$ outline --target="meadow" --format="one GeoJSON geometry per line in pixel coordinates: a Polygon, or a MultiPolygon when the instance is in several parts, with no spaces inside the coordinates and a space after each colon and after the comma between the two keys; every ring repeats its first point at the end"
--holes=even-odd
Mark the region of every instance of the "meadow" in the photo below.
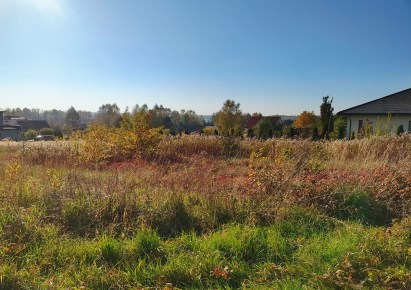
{"type": "Polygon", "coordinates": [[[273,139],[265,141],[204,136],[160,137],[149,150],[132,156],[123,148],[98,143],[103,141],[95,136],[71,141],[27,142],[0,142],[0,289],[358,289],[411,289],[411,134],[386,136],[357,140],[318,141],[287,139],[273,139]]]}

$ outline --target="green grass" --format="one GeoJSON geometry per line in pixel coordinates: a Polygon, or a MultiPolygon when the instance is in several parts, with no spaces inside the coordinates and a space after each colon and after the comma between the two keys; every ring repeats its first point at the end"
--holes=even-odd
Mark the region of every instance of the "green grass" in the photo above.
{"type": "MultiPolygon", "coordinates": [[[[53,286],[60,288],[84,286],[88,289],[143,287],[163,287],[168,283],[180,288],[261,288],[270,287],[284,289],[300,288],[304,285],[314,289],[332,287],[336,286],[333,279],[326,278],[343,266],[347,257],[358,263],[366,265],[374,263],[375,276],[390,272],[401,283],[410,283],[411,263],[410,259],[411,235],[409,221],[394,225],[392,233],[388,234],[378,229],[353,222],[333,224],[325,217],[311,210],[308,218],[299,216],[303,208],[291,210],[294,216],[280,219],[270,226],[260,226],[233,224],[228,224],[219,230],[200,235],[193,232],[187,232],[171,238],[161,238],[155,230],[147,229],[138,230],[129,237],[99,234],[93,239],[75,238],[68,234],[59,234],[57,228],[48,224],[25,226],[37,213],[21,213],[20,220],[11,213],[3,213],[1,217],[1,240],[3,244],[0,271],[0,289],[18,289],[53,286]]],[[[351,269],[350,275],[363,279],[367,277],[369,269],[360,267],[351,269]]],[[[347,276],[346,287],[354,286],[347,276]]],[[[385,287],[384,280],[375,285],[385,287]]]]}
{"type": "MultiPolygon", "coordinates": [[[[308,166],[300,159],[293,159],[307,144],[302,141],[280,141],[293,151],[286,161],[269,157],[262,157],[264,168],[254,172],[271,181],[276,180],[285,173],[292,173],[294,178],[275,187],[276,191],[261,194],[249,176],[251,160],[246,158],[224,159],[220,156],[202,155],[198,150],[213,150],[210,140],[205,147],[187,148],[176,162],[141,162],[114,165],[100,170],[87,169],[75,164],[60,164],[58,153],[54,152],[52,164],[44,161],[48,152],[37,155],[31,150],[29,160],[18,156],[18,147],[0,147],[0,269],[0,289],[136,289],[152,287],[158,289],[350,289],[363,287],[367,289],[411,289],[411,219],[403,209],[407,205],[409,162],[391,166],[389,173],[401,171],[403,175],[386,178],[368,171],[368,165],[348,172],[344,181],[327,174],[336,159],[330,155],[320,161],[324,163],[319,167],[308,166]],[[401,190],[401,194],[394,192],[385,199],[375,193],[381,184],[391,189],[390,181],[401,190]],[[195,156],[185,156],[195,149],[195,156]],[[356,176],[360,171],[362,178],[359,182],[356,176]],[[302,165],[290,164],[300,160],[302,165]]],[[[59,143],[50,144],[45,147],[40,146],[35,150],[44,150],[59,143]]],[[[385,174],[385,162],[377,166],[385,174]]],[[[262,145],[253,140],[249,147],[262,145]]],[[[196,140],[187,139],[182,143],[192,142],[198,145],[196,140]]],[[[334,146],[354,146],[337,142],[334,146]]],[[[166,146],[178,146],[177,142],[166,146]]],[[[343,169],[351,168],[349,163],[343,169]]]]}

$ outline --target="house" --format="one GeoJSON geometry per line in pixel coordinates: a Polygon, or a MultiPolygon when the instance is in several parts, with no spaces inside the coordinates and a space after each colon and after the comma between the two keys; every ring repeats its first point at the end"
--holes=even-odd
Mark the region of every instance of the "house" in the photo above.
{"type": "Polygon", "coordinates": [[[47,121],[43,120],[27,120],[26,118],[17,116],[4,116],[4,111],[0,111],[0,140],[7,138],[13,139],[17,139],[28,130],[34,130],[38,132],[44,128],[51,128],[47,121]]]}
{"type": "Polygon", "coordinates": [[[18,135],[18,129],[5,123],[4,120],[3,115],[5,111],[0,110],[0,140],[7,139],[17,139],[18,135]]]}
{"type": "Polygon", "coordinates": [[[281,119],[282,120],[280,116],[269,116],[265,117],[265,116],[258,115],[256,116],[251,116],[248,120],[245,126],[245,129],[251,129],[260,121],[265,118],[270,118],[273,124],[273,125],[277,125],[281,123],[281,119]]]}
{"type": "Polygon", "coordinates": [[[25,119],[23,120],[19,119],[18,121],[17,119],[17,123],[20,128],[21,132],[24,132],[28,130],[34,130],[38,132],[42,129],[45,128],[51,128],[47,121],[43,120],[29,120],[25,119]]]}
{"type": "Polygon", "coordinates": [[[402,125],[405,132],[411,132],[411,88],[362,104],[342,111],[341,111],[336,114],[347,117],[347,128],[346,135],[348,139],[353,134],[364,134],[367,132],[374,133],[378,130],[392,132],[396,132],[397,128],[402,125]]]}

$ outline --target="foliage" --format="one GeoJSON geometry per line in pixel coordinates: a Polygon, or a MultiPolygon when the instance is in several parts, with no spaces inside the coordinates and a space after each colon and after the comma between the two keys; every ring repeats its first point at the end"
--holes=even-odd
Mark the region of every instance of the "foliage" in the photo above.
{"type": "Polygon", "coordinates": [[[119,124],[120,116],[121,118],[120,111],[120,110],[116,103],[112,104],[105,104],[101,106],[100,107],[94,119],[95,122],[102,124],[108,127],[113,127],[119,124]]]}
{"type": "Polygon", "coordinates": [[[31,140],[35,139],[35,138],[38,134],[38,132],[36,130],[30,129],[28,130],[24,133],[24,136],[26,140],[31,140]]]}
{"type": "Polygon", "coordinates": [[[86,164],[93,164],[100,166],[110,163],[130,160],[133,158],[148,159],[154,157],[156,154],[157,147],[161,139],[160,131],[157,129],[149,129],[149,117],[147,113],[139,112],[132,114],[125,112],[122,117],[121,128],[111,127],[111,128],[101,124],[94,124],[89,127],[86,132],[77,137],[81,139],[82,149],[81,155],[82,161],[86,164]]]}
{"type": "MultiPolygon", "coordinates": [[[[161,137],[156,149],[155,159],[112,162],[97,170],[87,168],[77,159],[82,153],[84,140],[49,142],[24,142],[0,146],[0,248],[0,289],[69,289],[74,288],[97,289],[171,288],[208,289],[357,289],[410,289],[411,207],[411,135],[403,134],[357,140],[317,141],[278,138],[264,141],[254,139],[236,140],[237,150],[235,157],[226,158],[222,153],[224,137],[204,136],[161,137]]],[[[146,132],[149,128],[147,115],[128,114],[122,128],[97,128],[110,135],[120,130],[146,132]]]]}
{"type": "Polygon", "coordinates": [[[294,127],[300,129],[309,129],[315,126],[315,116],[314,112],[303,111],[296,119],[294,122],[294,127]]]}
{"type": "Polygon", "coordinates": [[[54,133],[53,129],[49,128],[42,128],[39,133],[42,135],[54,135],[54,133]]]}
{"type": "Polygon", "coordinates": [[[331,135],[331,138],[336,139],[343,139],[345,136],[346,132],[347,122],[346,117],[340,116],[334,116],[334,121],[333,119],[334,126],[334,130],[331,135]]]}
{"type": "Polygon", "coordinates": [[[403,134],[404,132],[404,128],[402,124],[399,126],[398,127],[396,131],[396,134],[399,135],[403,134]]]}
{"type": "Polygon", "coordinates": [[[242,134],[244,130],[244,118],[240,109],[240,104],[232,100],[226,100],[223,105],[222,109],[216,114],[214,122],[220,133],[224,136],[233,135],[237,136],[242,134]]]}
{"type": "Polygon", "coordinates": [[[275,129],[275,125],[271,119],[272,118],[262,118],[253,128],[253,132],[258,139],[264,139],[262,140],[268,139],[273,137],[273,133],[276,128],[275,129]]]}
{"type": "Polygon", "coordinates": [[[321,121],[322,135],[327,139],[329,138],[329,134],[334,130],[334,126],[333,121],[334,121],[333,117],[333,113],[334,109],[332,106],[333,98],[329,101],[329,96],[325,96],[321,105],[320,108],[321,121]]]}
{"type": "Polygon", "coordinates": [[[66,113],[65,120],[66,125],[70,126],[72,129],[76,129],[79,127],[80,123],[80,116],[73,106],[71,106],[67,111],[66,113]]]}

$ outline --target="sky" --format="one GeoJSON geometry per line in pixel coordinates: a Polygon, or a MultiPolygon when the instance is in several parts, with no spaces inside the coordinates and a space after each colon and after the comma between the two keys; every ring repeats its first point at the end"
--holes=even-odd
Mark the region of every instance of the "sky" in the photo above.
{"type": "Polygon", "coordinates": [[[161,0],[0,0],[0,108],[31,108],[67,110],[71,105],[80,110],[97,111],[102,104],[115,103],[123,110],[145,103],[150,107],[158,103],[175,110],[191,109],[200,114],[211,114],[219,110],[225,100],[231,99],[241,104],[242,111],[250,113],[259,112],[265,115],[296,115],[305,110],[318,113],[323,96],[334,97],[333,105],[336,112],[411,87],[411,0],[161,0]]]}

